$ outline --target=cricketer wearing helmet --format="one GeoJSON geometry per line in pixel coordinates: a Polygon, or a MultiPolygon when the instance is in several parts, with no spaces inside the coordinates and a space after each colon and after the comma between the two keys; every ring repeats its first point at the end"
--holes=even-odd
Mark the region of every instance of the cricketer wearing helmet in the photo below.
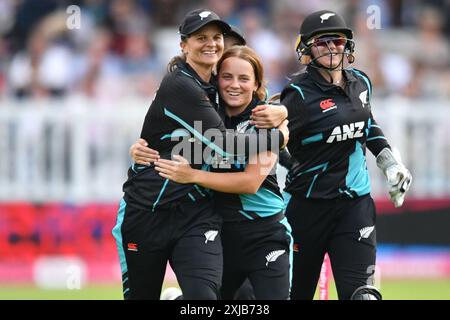
{"type": "Polygon", "coordinates": [[[281,103],[287,107],[290,133],[288,148],[292,156],[285,190],[290,199],[287,205],[286,215],[293,229],[294,246],[293,278],[291,299],[313,299],[324,254],[329,253],[339,299],[381,299],[372,282],[376,256],[375,206],[370,194],[370,180],[366,163],[366,148],[376,157],[378,166],[387,177],[390,198],[396,207],[401,206],[412,179],[411,175],[389,144],[380,127],[374,119],[371,108],[372,86],[368,76],[362,71],[351,67],[354,60],[355,44],[352,31],[338,13],[327,10],[322,10],[309,15],[303,21],[295,48],[301,64],[306,66],[306,71],[295,75],[281,93],[281,103]]]}

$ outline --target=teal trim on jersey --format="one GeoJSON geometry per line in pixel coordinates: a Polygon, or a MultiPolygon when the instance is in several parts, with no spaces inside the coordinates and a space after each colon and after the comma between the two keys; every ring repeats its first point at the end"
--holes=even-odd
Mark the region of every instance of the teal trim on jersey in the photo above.
{"type": "Polygon", "coordinates": [[[201,196],[206,197],[206,196],[201,190],[199,186],[195,184],[194,187],[201,196]]]}
{"type": "Polygon", "coordinates": [[[201,82],[192,75],[182,70],[181,71],[181,72],[189,77],[194,79],[198,84],[202,86],[201,82]]]}
{"type": "Polygon", "coordinates": [[[372,92],[372,88],[371,88],[369,79],[358,71],[352,68],[351,70],[365,81],[367,85],[369,94],[369,99],[370,99],[372,95],[371,90],[372,92]]]}
{"type": "Polygon", "coordinates": [[[318,176],[318,174],[314,175],[313,179],[307,192],[306,198],[309,198],[312,190],[312,188],[318,176]]]}
{"type": "Polygon", "coordinates": [[[319,169],[322,169],[322,172],[325,171],[328,165],[328,161],[327,163],[324,163],[311,168],[304,171],[298,174],[297,175],[296,177],[300,176],[305,173],[311,172],[319,169]]]}
{"type": "Polygon", "coordinates": [[[356,192],[357,196],[361,196],[370,193],[370,179],[367,168],[366,160],[361,143],[356,141],[354,154],[353,152],[349,158],[349,163],[348,172],[346,178],[346,185],[349,190],[356,192]]]}
{"type": "Polygon", "coordinates": [[[239,195],[244,212],[245,211],[250,211],[255,213],[261,217],[266,217],[271,216],[280,212],[284,210],[284,202],[283,198],[276,194],[266,188],[261,188],[254,194],[241,194],[239,195]]]}
{"type": "Polygon", "coordinates": [[[121,199],[119,206],[117,217],[116,225],[113,227],[112,232],[113,237],[115,238],[118,251],[120,265],[122,274],[124,274],[128,271],[127,266],[125,255],[125,252],[123,248],[123,241],[122,237],[121,228],[123,223],[125,212],[126,207],[126,203],[124,199],[121,199]]]}
{"type": "Polygon", "coordinates": [[[128,282],[128,277],[125,277],[122,282],[124,284],[127,280],[128,282]]]}
{"type": "Polygon", "coordinates": [[[181,71],[182,73],[192,78],[194,78],[192,75],[182,70],[181,71]]]}
{"type": "MultiPolygon", "coordinates": [[[[323,172],[327,169],[328,163],[328,162],[316,166],[297,174],[295,178],[297,178],[301,176],[302,174],[310,172],[317,170],[322,169],[321,172],[323,172]]],[[[305,198],[309,198],[310,195],[314,184],[320,172],[315,175],[314,176],[307,193],[305,198]]]]}
{"type": "Polygon", "coordinates": [[[372,126],[371,119],[369,116],[368,123],[366,131],[365,129],[366,137],[370,136],[369,135],[370,129],[372,126]]]}
{"type": "Polygon", "coordinates": [[[282,194],[284,201],[284,210],[286,210],[290,201],[292,197],[293,196],[289,193],[285,191],[283,191],[282,194]]]}
{"type": "Polygon", "coordinates": [[[189,137],[189,133],[184,129],[176,129],[170,134],[166,134],[159,139],[162,140],[170,138],[170,139],[174,138],[185,137],[185,136],[189,137]]]}
{"type": "Polygon", "coordinates": [[[239,214],[240,213],[246,217],[246,218],[250,220],[254,220],[255,219],[243,211],[241,210],[239,210],[239,214]]]}
{"type": "Polygon", "coordinates": [[[138,170],[141,170],[146,168],[149,166],[143,165],[138,165],[137,167],[135,162],[131,167],[132,171],[136,173],[138,173],[137,169],[138,170]]]}
{"type": "Polygon", "coordinates": [[[194,203],[196,200],[194,196],[190,193],[188,193],[188,195],[191,199],[194,203]]]}
{"type": "Polygon", "coordinates": [[[324,163],[311,168],[304,171],[296,175],[296,177],[300,176],[305,173],[311,172],[319,169],[322,169],[322,171],[325,171],[328,165],[328,161],[327,163],[324,163]]]}
{"type": "Polygon", "coordinates": [[[351,198],[354,198],[352,194],[347,190],[343,191],[351,198]]]}
{"type": "Polygon", "coordinates": [[[124,295],[129,291],[131,290],[128,288],[123,291],[123,295],[124,295]]]}
{"type": "Polygon", "coordinates": [[[338,189],[341,194],[344,193],[349,197],[353,199],[355,197],[347,190],[343,190],[340,188],[338,189]]]}
{"type": "Polygon", "coordinates": [[[226,152],[209,140],[205,138],[202,134],[197,131],[187,123],[183,120],[165,108],[164,109],[164,114],[169,117],[173,119],[179,123],[190,132],[198,139],[200,140],[206,145],[216,152],[218,152],[221,156],[226,157],[232,157],[232,155],[226,152]]]}
{"type": "Polygon", "coordinates": [[[302,145],[306,145],[311,143],[321,141],[323,138],[323,133],[318,133],[318,134],[311,136],[302,140],[301,143],[302,145]]]}
{"type": "Polygon", "coordinates": [[[290,264],[289,271],[289,280],[290,286],[289,293],[290,293],[292,285],[293,269],[293,245],[294,241],[292,235],[292,229],[286,217],[285,217],[280,221],[279,221],[286,229],[286,233],[290,240],[289,249],[289,260],[290,264]]]}
{"type": "Polygon", "coordinates": [[[290,86],[294,88],[299,92],[303,99],[304,101],[305,97],[304,94],[301,88],[300,87],[293,84],[290,84],[290,86]]]}
{"type": "Polygon", "coordinates": [[[164,192],[169,181],[170,180],[166,178],[166,179],[156,200],[154,204],[153,203],[152,211],[153,213],[157,204],[160,200],[164,192]]]}
{"type": "Polygon", "coordinates": [[[167,134],[163,136],[159,139],[162,140],[167,139],[172,137],[172,135],[171,134],[167,134]]]}
{"type": "Polygon", "coordinates": [[[238,156],[234,162],[232,163],[235,168],[239,170],[241,169],[241,165],[244,171],[247,165],[247,161],[245,157],[238,156]]]}
{"type": "Polygon", "coordinates": [[[381,129],[381,127],[377,125],[371,125],[371,127],[373,127],[381,129]]]}
{"type": "Polygon", "coordinates": [[[386,140],[388,139],[383,136],[375,136],[377,137],[372,137],[367,139],[367,141],[370,141],[378,139],[382,139],[386,140]]]}

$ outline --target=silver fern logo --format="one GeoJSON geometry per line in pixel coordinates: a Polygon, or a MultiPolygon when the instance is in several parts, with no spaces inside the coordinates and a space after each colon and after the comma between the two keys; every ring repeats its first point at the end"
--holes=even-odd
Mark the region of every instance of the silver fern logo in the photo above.
{"type": "Polygon", "coordinates": [[[208,241],[212,241],[211,242],[215,240],[216,236],[218,235],[218,231],[216,230],[212,230],[208,231],[204,234],[206,239],[205,241],[205,245],[208,241]]]}
{"type": "Polygon", "coordinates": [[[365,108],[365,106],[367,106],[369,102],[368,99],[368,90],[364,90],[366,91],[361,92],[359,96],[359,100],[360,99],[362,103],[362,107],[365,108]]]}
{"type": "Polygon", "coordinates": [[[237,125],[236,128],[236,132],[239,133],[245,133],[247,129],[250,122],[249,120],[242,122],[237,125]]]}
{"type": "Polygon", "coordinates": [[[359,242],[362,238],[366,239],[369,238],[369,237],[373,231],[375,227],[376,226],[368,226],[370,227],[366,227],[359,230],[360,236],[358,240],[359,242]]]}
{"type": "Polygon", "coordinates": [[[325,21],[323,20],[327,20],[331,17],[336,15],[333,13],[325,13],[320,16],[321,20],[321,24],[322,23],[325,21]]]}
{"type": "Polygon", "coordinates": [[[277,250],[269,253],[266,257],[267,262],[266,263],[266,267],[268,267],[268,263],[271,262],[275,262],[279,256],[280,256],[286,252],[286,250],[277,250]]]}
{"type": "Polygon", "coordinates": [[[210,11],[204,11],[199,14],[199,15],[201,18],[202,21],[203,19],[208,17],[211,13],[210,11]]]}

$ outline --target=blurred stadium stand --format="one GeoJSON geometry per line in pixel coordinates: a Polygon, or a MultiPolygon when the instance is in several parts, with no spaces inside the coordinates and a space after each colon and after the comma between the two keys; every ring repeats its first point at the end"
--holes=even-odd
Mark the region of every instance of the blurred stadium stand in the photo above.
{"type": "MultiPolygon", "coordinates": [[[[341,12],[356,32],[356,66],[370,75],[374,88],[373,113],[392,144],[398,147],[415,180],[403,208],[396,209],[389,203],[384,179],[370,154],[368,164],[379,214],[377,236],[380,246],[378,259],[383,276],[450,277],[450,70],[450,2],[443,0],[424,1],[412,0],[335,1],[331,0],[304,1],[288,0],[216,0],[194,1],[159,0],[14,1],[0,0],[0,281],[37,281],[35,275],[44,274],[53,257],[68,257],[69,261],[78,261],[88,281],[120,281],[117,253],[110,231],[115,223],[117,205],[130,160],[127,150],[139,135],[144,116],[170,58],[179,53],[177,24],[189,9],[201,7],[210,8],[244,31],[249,44],[263,57],[270,93],[280,91],[290,75],[298,70],[294,45],[301,21],[309,12],[326,8],[341,12]],[[77,4],[81,9],[81,28],[68,30],[66,7],[77,4]],[[371,4],[380,9],[381,29],[369,29],[366,24],[371,15],[366,10],[371,4]]],[[[279,169],[280,184],[284,185],[284,171],[279,169]]]]}

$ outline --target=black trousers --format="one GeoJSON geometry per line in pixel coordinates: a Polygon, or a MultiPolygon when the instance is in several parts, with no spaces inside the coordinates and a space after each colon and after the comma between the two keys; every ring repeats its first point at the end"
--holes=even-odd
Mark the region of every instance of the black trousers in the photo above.
{"type": "Polygon", "coordinates": [[[123,279],[124,299],[146,299],[159,300],[168,260],[175,273],[185,299],[190,300],[216,300],[219,296],[220,286],[222,282],[223,256],[220,231],[222,222],[221,217],[213,212],[213,203],[211,199],[202,199],[194,202],[189,200],[174,203],[165,208],[157,208],[153,211],[133,208],[122,201],[119,209],[117,223],[113,230],[118,247],[123,279]]]}
{"type": "Polygon", "coordinates": [[[254,292],[250,289],[248,297],[252,295],[259,300],[285,300],[289,299],[292,255],[292,240],[290,226],[282,213],[275,216],[261,219],[238,222],[224,222],[222,230],[222,238],[224,254],[224,265],[222,291],[222,298],[226,300],[232,300],[247,277],[254,292]]]}
{"type": "Polygon", "coordinates": [[[354,291],[359,287],[365,285],[373,285],[373,274],[375,270],[376,250],[376,236],[375,225],[376,219],[375,206],[370,194],[362,197],[354,199],[322,200],[313,200],[292,196],[287,207],[286,215],[293,229],[294,246],[293,259],[293,277],[291,299],[313,299],[320,274],[321,267],[325,253],[328,252],[339,299],[349,299],[354,291]]]}

